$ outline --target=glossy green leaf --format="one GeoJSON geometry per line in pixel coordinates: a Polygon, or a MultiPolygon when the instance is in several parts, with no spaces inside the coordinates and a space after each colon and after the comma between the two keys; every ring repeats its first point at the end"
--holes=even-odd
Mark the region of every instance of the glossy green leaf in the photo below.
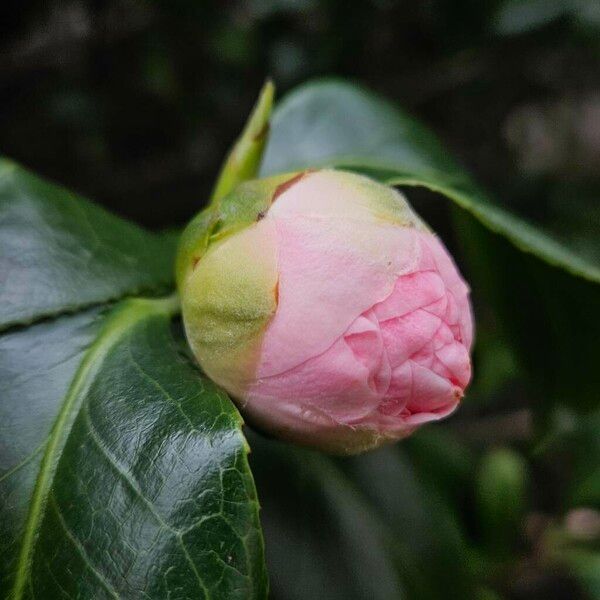
{"type": "Polygon", "coordinates": [[[46,182],[9,160],[0,159],[0,330],[64,312],[79,310],[88,306],[142,293],[153,294],[164,292],[171,285],[176,237],[148,233],[56,185],[46,182]]]}
{"type": "Polygon", "coordinates": [[[24,330],[16,329],[0,336],[0,550],[1,572],[0,589],[11,589],[18,559],[32,493],[40,466],[46,441],[55,421],[61,398],[65,397],[77,369],[96,334],[102,319],[98,309],[91,309],[77,315],[67,316],[32,326],[24,330]]]}
{"type": "Polygon", "coordinates": [[[540,230],[493,203],[454,161],[431,133],[415,120],[376,95],[351,84],[335,81],[320,81],[300,87],[281,102],[274,114],[270,141],[263,164],[263,175],[311,167],[332,166],[359,171],[392,185],[422,186],[449,199],[457,210],[457,231],[464,244],[470,266],[474,298],[484,294],[497,313],[498,319],[530,373],[530,383],[535,396],[544,401],[551,399],[585,409],[599,403],[600,371],[596,366],[594,349],[600,336],[600,320],[596,318],[600,303],[600,266],[568,249],[540,230]]]}
{"type": "Polygon", "coordinates": [[[130,298],[107,306],[104,301],[145,290],[152,294],[172,285],[172,268],[159,263],[172,259],[172,240],[144,232],[85,203],[81,206],[69,194],[14,167],[6,176],[31,183],[28,194],[5,186],[0,207],[0,223],[10,235],[6,249],[27,249],[23,256],[2,262],[1,277],[10,283],[10,297],[20,312],[3,314],[9,327],[0,335],[0,591],[11,600],[26,598],[265,598],[266,578],[255,488],[247,462],[247,445],[241,431],[241,417],[226,395],[203,376],[185,356],[183,338],[170,322],[179,308],[176,298],[130,298]],[[158,261],[141,274],[136,271],[147,261],[158,261]],[[39,286],[34,274],[51,271],[39,286]]]}

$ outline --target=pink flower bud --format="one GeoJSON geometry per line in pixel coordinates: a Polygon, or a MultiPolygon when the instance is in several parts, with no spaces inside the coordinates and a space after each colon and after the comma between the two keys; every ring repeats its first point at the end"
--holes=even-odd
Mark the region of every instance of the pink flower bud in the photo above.
{"type": "MultiPolygon", "coordinates": [[[[188,233],[182,245],[179,282],[186,330],[193,352],[207,374],[231,393],[244,415],[254,424],[282,438],[334,452],[355,453],[408,435],[420,425],[446,417],[456,408],[471,377],[470,352],[473,330],[468,288],[441,241],[426,227],[399,192],[364,177],[340,171],[324,170],[244,184],[215,209],[219,216],[200,216],[214,228],[197,243],[188,233]],[[256,214],[248,220],[249,206],[256,214]]],[[[193,223],[190,230],[201,231],[193,223]]]]}

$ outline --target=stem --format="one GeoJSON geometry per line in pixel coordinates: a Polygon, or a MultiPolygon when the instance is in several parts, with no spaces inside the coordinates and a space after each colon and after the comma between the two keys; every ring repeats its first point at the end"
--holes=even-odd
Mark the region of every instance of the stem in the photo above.
{"type": "Polygon", "coordinates": [[[269,120],[273,103],[275,88],[271,81],[267,80],[260,93],[259,97],[242,133],[233,146],[220,172],[211,197],[211,203],[216,203],[240,183],[256,176],[260,165],[268,137],[269,129],[269,120]]]}
{"type": "Polygon", "coordinates": [[[181,313],[181,304],[179,296],[176,292],[168,296],[155,298],[137,298],[133,299],[157,312],[166,314],[170,319],[181,313]]]}

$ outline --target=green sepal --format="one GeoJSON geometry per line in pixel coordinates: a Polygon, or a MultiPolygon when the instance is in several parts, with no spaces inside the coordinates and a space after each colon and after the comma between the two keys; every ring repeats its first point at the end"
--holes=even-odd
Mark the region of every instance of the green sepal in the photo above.
{"type": "Polygon", "coordinates": [[[176,271],[177,285],[181,292],[184,279],[190,274],[194,267],[214,242],[220,241],[232,234],[238,232],[262,219],[270,207],[279,186],[295,177],[298,173],[286,173],[263,179],[249,181],[242,183],[220,200],[211,204],[197,215],[187,226],[180,239],[176,263],[176,271]]]}
{"type": "Polygon", "coordinates": [[[233,146],[222,167],[214,188],[211,198],[211,202],[217,202],[235,188],[239,183],[256,177],[260,166],[268,138],[269,128],[269,123],[275,91],[273,84],[269,79],[263,87],[242,133],[233,146]]]}

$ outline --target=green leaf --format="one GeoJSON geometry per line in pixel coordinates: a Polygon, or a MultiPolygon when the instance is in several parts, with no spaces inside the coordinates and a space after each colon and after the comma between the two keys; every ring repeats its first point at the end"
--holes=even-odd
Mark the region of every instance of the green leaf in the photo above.
{"type": "Polygon", "coordinates": [[[267,175],[305,168],[331,166],[361,171],[390,184],[423,186],[447,196],[492,231],[501,234],[521,250],[591,281],[600,283],[600,266],[585,260],[526,222],[496,205],[474,184],[468,175],[450,156],[431,132],[417,121],[375,94],[353,84],[332,80],[325,80],[304,85],[287,96],[278,106],[272,119],[271,136],[260,174],[267,175]]]}
{"type": "Polygon", "coordinates": [[[326,80],[303,85],[282,101],[273,115],[271,137],[263,164],[262,175],[314,167],[331,166],[359,171],[391,185],[422,186],[449,199],[457,212],[457,232],[463,243],[471,270],[473,294],[477,305],[480,296],[485,296],[496,312],[503,329],[528,371],[533,396],[544,401],[551,399],[580,408],[596,407],[599,402],[600,372],[595,363],[597,341],[600,337],[600,321],[596,316],[600,302],[600,266],[568,249],[540,230],[493,203],[453,160],[432,133],[415,120],[376,95],[349,83],[326,80]]]}
{"type": "Polygon", "coordinates": [[[0,222],[12,236],[8,248],[26,248],[25,256],[2,263],[2,279],[17,278],[9,293],[20,313],[6,312],[5,324],[11,324],[0,337],[0,587],[10,599],[66,597],[105,598],[125,597],[168,598],[265,598],[266,578],[256,492],[247,461],[247,445],[241,431],[241,417],[227,396],[196,370],[185,355],[182,335],[170,322],[179,309],[177,298],[131,298],[109,305],[100,303],[146,289],[150,294],[172,286],[172,240],[150,234],[77,200],[59,188],[47,184],[13,166],[8,176],[24,185],[3,188],[0,222]],[[39,284],[33,275],[47,272],[58,277],[39,284]],[[163,267],[144,262],[165,260],[163,267]]]}
{"type": "Polygon", "coordinates": [[[267,81],[260,92],[257,102],[247,121],[244,130],[234,144],[220,172],[211,197],[211,202],[217,202],[242,182],[254,178],[258,171],[268,137],[269,129],[269,122],[275,90],[272,81],[267,81]]]}
{"type": "Polygon", "coordinates": [[[330,600],[352,600],[357,599],[388,600],[404,598],[403,589],[391,550],[391,537],[378,517],[370,508],[353,482],[349,480],[329,457],[265,439],[255,435],[251,439],[252,449],[251,462],[261,496],[262,518],[266,541],[267,562],[271,583],[271,599],[276,600],[304,600],[308,598],[326,598],[330,600]]]}
{"type": "MultiPolygon", "coordinates": [[[[473,577],[475,556],[471,555],[462,526],[440,486],[431,485],[427,473],[419,471],[411,454],[400,446],[391,446],[348,460],[348,472],[355,484],[367,497],[369,504],[387,526],[393,535],[396,563],[407,589],[408,597],[434,600],[447,598],[449,588],[457,598],[474,598],[474,582],[473,577]]],[[[430,455],[431,464],[437,463],[437,471],[444,462],[443,458],[430,455]]]]}
{"type": "MultiPolygon", "coordinates": [[[[276,600],[299,600],[312,597],[351,600],[379,598],[385,599],[418,598],[424,600],[441,600],[448,597],[449,588],[456,597],[474,598],[470,556],[462,532],[446,499],[427,484],[407,453],[397,447],[387,447],[358,457],[335,459],[253,436],[251,462],[261,497],[263,522],[272,596],[276,600]]],[[[432,470],[441,469],[446,460],[432,455],[429,460],[432,470]]]]}
{"type": "Polygon", "coordinates": [[[596,317],[600,303],[600,285],[593,277],[592,265],[585,274],[569,271],[567,264],[555,266],[549,264],[533,251],[521,252],[514,245],[506,243],[505,237],[486,229],[470,215],[463,213],[454,216],[470,270],[473,291],[494,308],[500,327],[498,333],[505,336],[526,372],[530,396],[536,401],[538,424],[547,428],[550,423],[553,402],[581,412],[589,412],[600,408],[600,370],[596,369],[597,341],[600,337],[600,320],[596,317]]]}
{"type": "Polygon", "coordinates": [[[499,34],[510,35],[526,33],[544,26],[568,14],[574,3],[569,0],[505,0],[500,6],[494,18],[494,28],[499,34]]]}
{"type": "Polygon", "coordinates": [[[89,306],[143,293],[156,294],[167,291],[171,285],[176,237],[152,234],[114,216],[60,187],[44,181],[11,161],[0,158],[0,331],[14,325],[23,324],[65,312],[72,312],[89,306]]]}
{"type": "Polygon", "coordinates": [[[475,465],[475,461],[472,450],[440,424],[431,426],[419,430],[402,442],[402,446],[410,457],[412,467],[419,475],[424,486],[429,486],[435,493],[443,496],[449,506],[453,506],[456,512],[461,511],[465,503],[475,465]]]}

